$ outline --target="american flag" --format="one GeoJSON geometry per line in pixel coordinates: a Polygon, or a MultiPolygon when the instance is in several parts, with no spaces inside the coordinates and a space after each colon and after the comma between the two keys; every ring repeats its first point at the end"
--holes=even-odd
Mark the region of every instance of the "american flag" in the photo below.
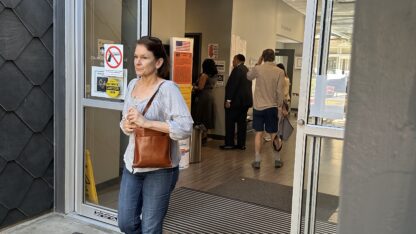
{"type": "Polygon", "coordinates": [[[190,51],[190,47],[191,43],[188,41],[176,41],[176,51],[190,51]]]}

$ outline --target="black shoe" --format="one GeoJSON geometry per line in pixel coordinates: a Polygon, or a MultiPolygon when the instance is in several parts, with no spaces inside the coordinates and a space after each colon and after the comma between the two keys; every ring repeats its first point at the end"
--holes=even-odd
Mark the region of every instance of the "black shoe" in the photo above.
{"type": "Polygon", "coordinates": [[[235,149],[235,146],[227,145],[223,145],[219,146],[221,148],[219,149],[226,150],[230,150],[235,149]]]}
{"type": "Polygon", "coordinates": [[[237,146],[236,148],[240,149],[241,150],[246,150],[246,146],[244,145],[242,146],[237,146]]]}

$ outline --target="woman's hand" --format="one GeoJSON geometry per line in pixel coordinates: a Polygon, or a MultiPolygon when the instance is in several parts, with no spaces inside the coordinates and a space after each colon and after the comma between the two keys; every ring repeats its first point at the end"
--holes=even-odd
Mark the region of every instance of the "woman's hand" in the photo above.
{"type": "Polygon", "coordinates": [[[144,118],[145,117],[134,108],[130,108],[128,111],[128,113],[126,119],[132,123],[133,123],[139,127],[145,128],[147,123],[148,123],[148,120],[144,118]]]}
{"type": "Polygon", "coordinates": [[[133,123],[132,123],[125,119],[124,121],[123,119],[123,126],[122,124],[123,130],[127,133],[132,133],[135,129],[137,126],[133,123]]]}

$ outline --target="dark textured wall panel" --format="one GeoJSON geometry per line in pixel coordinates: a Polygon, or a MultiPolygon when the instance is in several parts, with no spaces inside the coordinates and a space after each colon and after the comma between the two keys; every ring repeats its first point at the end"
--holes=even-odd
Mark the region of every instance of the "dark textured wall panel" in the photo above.
{"type": "MultiPolygon", "coordinates": [[[[0,158],[0,175],[1,173],[7,164],[7,161],[5,160],[1,157],[0,158]]],[[[1,217],[0,219],[1,221],[1,217]]]]}
{"type": "Polygon", "coordinates": [[[8,209],[4,206],[0,204],[0,220],[4,220],[4,219],[6,216],[8,212],[8,209]]]}
{"type": "Polygon", "coordinates": [[[40,41],[39,39],[33,39],[21,54],[15,62],[18,67],[25,75],[25,76],[31,80],[34,85],[40,85],[47,79],[53,68],[53,61],[52,57],[50,53],[46,48],[40,41]]]}
{"type": "Polygon", "coordinates": [[[23,24],[14,13],[11,9],[6,9],[0,13],[0,19],[1,24],[0,29],[0,52],[1,56],[8,60],[12,60],[16,59],[21,52],[25,47],[33,38],[23,24]]]}
{"type": "Polygon", "coordinates": [[[41,87],[43,91],[44,91],[46,95],[51,98],[52,101],[54,93],[53,86],[54,85],[53,78],[53,73],[51,73],[47,79],[42,85],[41,87]]]}
{"type": "Polygon", "coordinates": [[[14,8],[22,1],[20,0],[0,0],[0,1],[5,7],[14,8]]]}
{"type": "Polygon", "coordinates": [[[49,3],[45,0],[39,0],[35,1],[31,0],[23,0],[15,9],[16,14],[17,14],[24,24],[29,30],[33,36],[40,37],[43,35],[52,23],[52,17],[53,13],[52,8],[49,3]]]}
{"type": "Polygon", "coordinates": [[[32,87],[31,83],[15,65],[13,62],[6,62],[0,69],[0,84],[0,104],[5,110],[12,111],[18,108],[20,104],[29,92],[32,87]]]}
{"type": "Polygon", "coordinates": [[[24,219],[27,218],[20,210],[16,209],[11,209],[13,210],[9,210],[6,216],[3,221],[2,226],[7,226],[16,223],[16,221],[19,221],[24,219]]]}
{"type": "Polygon", "coordinates": [[[0,122],[1,120],[5,114],[6,112],[0,105],[0,122]]]}
{"type": "Polygon", "coordinates": [[[49,164],[53,159],[53,148],[45,138],[40,134],[34,134],[22,153],[16,161],[27,171],[34,177],[37,178],[41,177],[45,172],[49,164]],[[40,146],[50,146],[48,147],[39,147],[40,146]]]}
{"type": "Polygon", "coordinates": [[[11,161],[17,158],[27,144],[33,133],[15,114],[9,113],[0,121],[0,156],[7,161],[11,161]]]}
{"type": "Polygon", "coordinates": [[[6,168],[4,169],[0,175],[3,178],[0,182],[0,200],[5,207],[12,209],[19,206],[23,200],[33,181],[33,177],[28,174],[24,169],[15,162],[12,162],[7,164],[6,168]]]}
{"type": "Polygon", "coordinates": [[[49,97],[39,88],[35,87],[26,97],[19,107],[16,113],[34,132],[41,132],[44,128],[51,118],[53,114],[53,104],[49,97]]]}
{"type": "Polygon", "coordinates": [[[46,0],[0,0],[0,228],[20,221],[52,209],[54,200],[53,184],[54,180],[54,165],[53,154],[54,150],[53,103],[54,84],[53,75],[53,2],[46,0]]]}
{"type": "Polygon", "coordinates": [[[19,208],[25,215],[32,216],[37,214],[50,208],[52,204],[53,198],[53,191],[45,181],[41,179],[36,179],[32,184],[24,199],[19,208]]]}
{"type": "Polygon", "coordinates": [[[51,25],[48,30],[41,38],[41,40],[42,42],[51,54],[53,53],[53,28],[51,25]]]}
{"type": "MultiPolygon", "coordinates": [[[[0,56],[0,68],[2,66],[5,61],[5,59],[0,56]]],[[[1,5],[0,4],[0,6],[1,6],[1,5]]]]}

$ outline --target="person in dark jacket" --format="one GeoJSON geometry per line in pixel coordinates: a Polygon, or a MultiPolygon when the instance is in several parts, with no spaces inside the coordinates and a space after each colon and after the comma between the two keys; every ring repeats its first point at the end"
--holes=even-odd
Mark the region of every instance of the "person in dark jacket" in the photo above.
{"type": "Polygon", "coordinates": [[[241,54],[236,54],[233,59],[233,69],[226,84],[225,93],[225,101],[224,105],[225,109],[225,144],[220,146],[221,149],[233,149],[237,148],[242,150],[246,150],[247,113],[248,109],[253,106],[252,87],[252,83],[247,77],[248,68],[244,65],[245,57],[241,54]],[[237,124],[237,144],[235,144],[234,137],[236,122],[237,124]]]}

